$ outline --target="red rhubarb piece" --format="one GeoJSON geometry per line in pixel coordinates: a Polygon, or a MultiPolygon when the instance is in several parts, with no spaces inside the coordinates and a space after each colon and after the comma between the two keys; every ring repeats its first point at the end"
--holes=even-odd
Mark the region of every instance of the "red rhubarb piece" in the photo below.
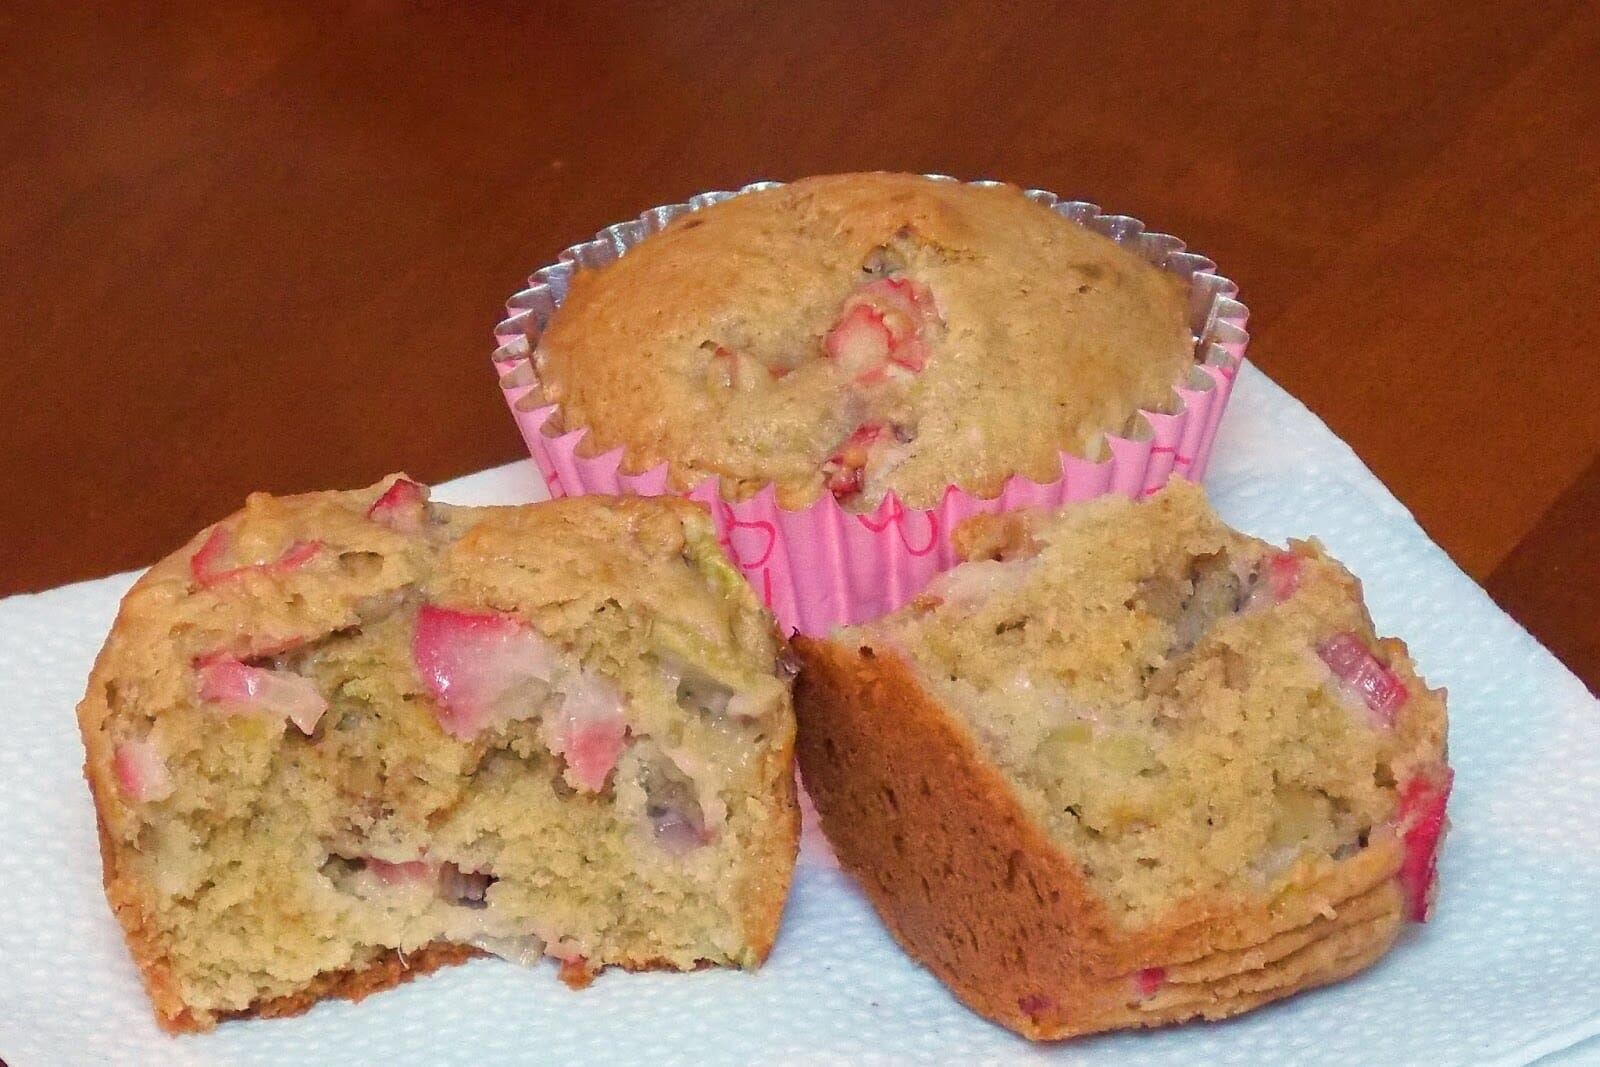
{"type": "Polygon", "coordinates": [[[299,568],[308,563],[319,554],[323,547],[320,541],[303,542],[297,541],[290,546],[278,560],[261,565],[266,569],[274,573],[285,573],[299,568]]]}
{"type": "Polygon", "coordinates": [[[249,666],[232,657],[213,656],[198,664],[200,698],[204,701],[217,704],[230,714],[255,713],[285,717],[307,735],[311,734],[329,705],[311,680],[293,672],[249,666]]]}
{"type": "Polygon", "coordinates": [[[886,310],[892,310],[902,315],[916,327],[927,321],[937,318],[938,314],[931,291],[924,285],[910,278],[902,276],[892,276],[878,279],[862,287],[858,292],[859,297],[873,300],[886,310]]]}
{"type": "Polygon", "coordinates": [[[231,538],[225,527],[219,525],[214,527],[200,549],[195,552],[190,561],[191,575],[202,588],[211,585],[224,573],[231,573],[223,565],[231,543],[231,538]]]}
{"type": "Polygon", "coordinates": [[[623,748],[626,730],[622,695],[611,684],[586,673],[580,673],[569,682],[548,740],[550,750],[567,763],[567,779],[573,787],[595,793],[602,789],[623,748]]]}
{"type": "Polygon", "coordinates": [[[1166,969],[1161,967],[1152,967],[1140,970],[1135,976],[1135,986],[1141,998],[1148,998],[1156,993],[1166,982],[1166,969]]]}
{"type": "Polygon", "coordinates": [[[857,378],[881,370],[893,346],[893,339],[882,314],[866,303],[852,304],[824,339],[824,348],[829,357],[835,359],[846,372],[857,378]]]}
{"type": "Polygon", "coordinates": [[[1274,552],[1268,560],[1266,570],[1267,583],[1274,603],[1281,603],[1291,597],[1298,589],[1302,571],[1302,562],[1300,557],[1290,552],[1274,552]]]}
{"type": "Polygon", "coordinates": [[[870,424],[858,427],[823,465],[824,482],[836,498],[843,499],[860,492],[864,483],[864,468],[868,460],[872,445],[883,435],[885,428],[881,425],[870,424]]]}
{"type": "Polygon", "coordinates": [[[437,866],[422,859],[393,863],[373,858],[366,858],[365,867],[380,881],[389,886],[404,887],[426,884],[435,880],[438,874],[437,866]]]}
{"type": "Polygon", "coordinates": [[[121,792],[129,799],[138,802],[155,802],[170,796],[174,788],[170,773],[156,746],[150,741],[126,741],[116,746],[113,761],[113,770],[121,792]]]}
{"type": "Polygon", "coordinates": [[[824,340],[824,349],[859,384],[872,384],[924,370],[928,359],[928,349],[923,336],[926,326],[939,317],[930,291],[919,283],[905,277],[885,277],[864,285],[848,298],[837,323],[824,340]]]}
{"type": "Polygon", "coordinates": [[[422,529],[427,520],[427,490],[422,485],[402,477],[395,480],[367,511],[367,518],[401,533],[414,533],[422,529]]]}
{"type": "Polygon", "coordinates": [[[1431,910],[1434,887],[1437,879],[1437,854],[1445,823],[1446,806],[1453,779],[1453,771],[1446,769],[1442,784],[1421,777],[1410,780],[1401,790],[1398,819],[1401,827],[1404,853],[1399,878],[1407,903],[1407,915],[1412,921],[1425,922],[1431,910]]]}
{"type": "Polygon", "coordinates": [[[1381,663],[1358,635],[1347,631],[1335,635],[1322,642],[1316,650],[1345,691],[1366,705],[1375,724],[1385,728],[1392,728],[1397,710],[1408,700],[1409,692],[1397,675],[1381,663]]]}
{"type": "Polygon", "coordinates": [[[1291,552],[1274,551],[1264,558],[1256,568],[1245,607],[1249,611],[1262,610],[1290,599],[1298,589],[1303,571],[1303,560],[1291,552]]]}
{"type": "Polygon", "coordinates": [[[424,684],[434,699],[434,713],[442,729],[459,740],[470,740],[495,719],[525,717],[537,710],[531,698],[521,708],[505,706],[507,697],[531,681],[549,682],[558,659],[549,642],[515,617],[500,613],[469,613],[424,604],[420,610],[412,643],[412,657],[424,684]]]}
{"type": "Polygon", "coordinates": [[[864,476],[861,468],[844,467],[832,470],[825,468],[826,479],[825,483],[830,492],[838,499],[844,499],[858,494],[864,487],[864,476]]]}
{"type": "Polygon", "coordinates": [[[919,338],[911,337],[893,346],[889,353],[889,360],[895,365],[909,372],[918,373],[925,368],[928,357],[927,345],[919,338]]]}
{"type": "Polygon", "coordinates": [[[200,587],[208,588],[251,572],[280,576],[303,567],[320,553],[323,547],[320,541],[296,541],[276,560],[230,567],[225,566],[232,546],[232,536],[225,527],[216,526],[203,545],[190,559],[191,574],[200,587]]]}

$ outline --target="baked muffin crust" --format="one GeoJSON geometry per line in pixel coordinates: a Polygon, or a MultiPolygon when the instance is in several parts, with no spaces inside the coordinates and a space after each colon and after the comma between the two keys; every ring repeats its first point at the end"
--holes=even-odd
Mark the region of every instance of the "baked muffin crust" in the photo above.
{"type": "Polygon", "coordinates": [[[684,492],[717,475],[726,494],[739,499],[773,483],[785,507],[805,506],[830,490],[848,509],[871,509],[892,489],[909,505],[931,508],[950,484],[990,497],[1015,473],[1046,482],[1060,477],[1059,451],[1097,459],[1104,433],[1126,432],[1136,410],[1169,408],[1174,384],[1194,357],[1184,282],[1004,185],[988,187],[882,173],[819,177],[745,194],[679,218],[605,268],[579,271],[533,355],[540,388],[531,400],[559,403],[560,430],[586,429],[589,455],[622,447],[624,469],[637,473],[667,462],[671,487],[684,492]]]}
{"type": "Polygon", "coordinates": [[[224,1018],[301,1012],[323,996],[360,996],[482,951],[528,963],[553,956],[573,983],[613,963],[630,969],[759,964],[773,943],[798,841],[790,757],[792,717],[773,624],[722,556],[708,515],[686,500],[588,497],[521,507],[469,508],[430,503],[426,489],[400,476],[364,490],[275,498],[261,494],[151,569],[127,594],[78,710],[100,830],[106,890],[163,1028],[205,1030],[224,1018]]]}
{"type": "Polygon", "coordinates": [[[1310,541],[1281,550],[1226,528],[1191,484],[1176,481],[1145,503],[1108,496],[1053,515],[1023,510],[974,520],[957,532],[966,563],[944,574],[905,609],[822,642],[799,638],[799,764],[827,837],[902,944],[977,1012],[1031,1037],[1052,1038],[1195,1017],[1218,1018],[1354,973],[1386,952],[1405,920],[1426,920],[1436,888],[1435,864],[1450,786],[1443,693],[1426,687],[1399,641],[1376,636],[1353,576],[1310,541]]]}

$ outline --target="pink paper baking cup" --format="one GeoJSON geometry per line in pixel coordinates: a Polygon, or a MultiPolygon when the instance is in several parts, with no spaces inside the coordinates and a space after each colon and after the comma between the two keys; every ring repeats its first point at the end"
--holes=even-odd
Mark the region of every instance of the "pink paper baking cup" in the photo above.
{"type": "MultiPolygon", "coordinates": [[[[1131,497],[1152,494],[1174,476],[1197,480],[1203,475],[1215,435],[1247,344],[1247,308],[1236,299],[1238,287],[1176,237],[1147,230],[1136,218],[1102,213],[1094,203],[1064,200],[1044,190],[1028,190],[1025,195],[1187,281],[1190,293],[1190,326],[1196,342],[1196,362],[1173,388],[1178,400],[1172,413],[1144,411],[1133,435],[1107,437],[1109,458],[1097,463],[1060,452],[1061,477],[1046,484],[1013,475],[998,496],[985,498],[951,485],[936,508],[907,507],[891,492],[873,513],[848,512],[828,493],[806,509],[781,508],[771,485],[745,500],[726,500],[712,476],[685,494],[709,507],[726,551],[786,629],[815,636],[892,611],[910,600],[938,573],[958,562],[950,537],[955,525],[970,516],[1028,506],[1056,507],[1113,492],[1131,497]]],[[[495,328],[498,347],[493,357],[503,395],[552,495],[615,494],[661,495],[671,492],[666,462],[638,474],[622,469],[622,447],[592,457],[581,453],[586,429],[547,430],[557,405],[542,403],[531,355],[576,271],[603,267],[678,216],[777,183],[760,181],[738,190],[702,193],[683,203],[657,207],[562,252],[557,262],[532,274],[528,287],[507,301],[508,317],[495,328]]]]}

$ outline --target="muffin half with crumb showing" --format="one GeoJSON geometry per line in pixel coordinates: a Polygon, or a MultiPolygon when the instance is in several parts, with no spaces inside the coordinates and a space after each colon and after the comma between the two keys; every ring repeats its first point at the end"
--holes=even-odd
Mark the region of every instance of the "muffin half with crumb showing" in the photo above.
{"type": "Polygon", "coordinates": [[[1143,503],[1108,497],[1053,516],[1025,511],[971,522],[958,533],[966,559],[900,612],[825,641],[798,638],[798,760],[827,836],[901,944],[979,1014],[1036,1040],[1121,1028],[1227,1016],[1356,973],[1387,952],[1405,921],[1428,917],[1449,786],[1443,693],[1424,686],[1400,642],[1376,637],[1356,580],[1312,541],[1277,549],[1224,527],[1197,488],[1179,481],[1143,503]]]}
{"type": "Polygon", "coordinates": [[[463,508],[430,503],[425,487],[399,476],[366,490],[276,498],[260,494],[139,579],[125,599],[78,711],[100,828],[106,890],[164,1029],[202,1031],[229,1017],[298,1014],[323,997],[359,997],[482,952],[529,964],[552,956],[571,985],[609,964],[631,969],[760,964],[773,944],[797,848],[790,691],[772,621],[721,553],[708,515],[686,501],[588,498],[521,507],[463,508]]]}

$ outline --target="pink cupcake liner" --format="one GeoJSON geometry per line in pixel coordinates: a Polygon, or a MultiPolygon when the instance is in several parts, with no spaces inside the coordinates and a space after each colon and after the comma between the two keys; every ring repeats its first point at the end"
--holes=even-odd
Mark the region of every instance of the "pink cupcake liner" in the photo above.
{"type": "MultiPolygon", "coordinates": [[[[1148,231],[1136,218],[1102,213],[1094,203],[1064,200],[1044,190],[1028,190],[1025,195],[1187,281],[1190,291],[1190,326],[1196,340],[1196,363],[1173,388],[1178,400],[1173,413],[1142,411],[1139,431],[1129,436],[1107,435],[1109,457],[1098,463],[1060,452],[1061,477],[1047,484],[1013,475],[998,496],[987,498],[950,486],[935,509],[908,508],[891,492],[872,513],[848,512],[829,493],[802,510],[781,508],[771,485],[745,500],[726,500],[710,476],[685,495],[709,506],[723,546],[787,631],[818,635],[892,611],[910,600],[938,573],[957,563],[950,534],[967,517],[1027,506],[1056,507],[1113,492],[1132,497],[1154,493],[1173,476],[1200,480],[1248,341],[1246,307],[1236,299],[1237,286],[1174,236],[1148,231]]],[[[505,400],[553,496],[596,494],[662,495],[670,492],[666,463],[637,474],[622,470],[622,447],[593,457],[581,454],[585,428],[559,432],[546,428],[557,409],[539,395],[531,354],[578,270],[602,267],[678,216],[740,194],[776,185],[760,181],[737,191],[706,192],[681,203],[654,208],[562,252],[557,262],[532,274],[528,287],[507,301],[508,317],[495,328],[498,347],[493,356],[505,400]]]]}

